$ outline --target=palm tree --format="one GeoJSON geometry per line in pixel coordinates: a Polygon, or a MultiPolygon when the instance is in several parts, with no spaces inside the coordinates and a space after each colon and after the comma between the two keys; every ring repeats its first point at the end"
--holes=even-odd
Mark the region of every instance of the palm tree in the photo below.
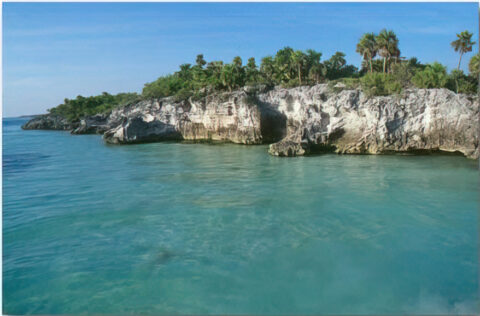
{"type": "Polygon", "coordinates": [[[471,37],[472,39],[473,34],[467,31],[464,31],[458,34],[457,35],[458,39],[456,40],[451,42],[451,46],[454,48],[455,52],[459,52],[460,56],[458,65],[457,70],[461,69],[460,68],[461,61],[463,54],[468,53],[466,52],[471,52],[473,45],[477,43],[476,42],[472,42],[471,37]]]}
{"type": "Polygon", "coordinates": [[[268,81],[273,81],[275,73],[275,65],[274,60],[272,56],[267,56],[263,58],[262,57],[260,69],[261,74],[265,76],[268,81]]]}
{"type": "Polygon", "coordinates": [[[470,75],[478,79],[480,72],[480,53],[475,54],[470,60],[469,65],[469,69],[470,75]]]}
{"type": "Polygon", "coordinates": [[[370,72],[373,72],[372,61],[372,59],[376,56],[377,52],[377,48],[376,37],[374,33],[365,33],[360,39],[358,45],[357,43],[356,52],[357,52],[362,55],[363,60],[368,60],[370,68],[370,72]]]}
{"type": "Polygon", "coordinates": [[[208,74],[207,75],[209,84],[216,89],[221,88],[222,84],[221,79],[221,75],[223,67],[223,61],[213,61],[208,63],[206,69],[208,74]]]}
{"type": "Polygon", "coordinates": [[[180,64],[180,69],[177,73],[178,77],[179,77],[185,80],[190,80],[191,78],[191,64],[182,64],[181,66],[180,64]]]}
{"type": "Polygon", "coordinates": [[[249,58],[247,64],[245,68],[246,76],[246,80],[247,84],[252,84],[257,83],[258,76],[259,72],[257,68],[256,62],[254,57],[250,57],[252,58],[249,58]]]}
{"type": "Polygon", "coordinates": [[[302,51],[298,50],[291,54],[292,64],[294,64],[295,65],[297,69],[296,68],[300,86],[302,83],[302,68],[306,62],[306,57],[304,53],[302,51]]]}
{"type": "Polygon", "coordinates": [[[252,57],[248,59],[247,64],[247,68],[252,69],[257,69],[256,62],[254,57],[252,57]]]}
{"type": "Polygon", "coordinates": [[[235,84],[235,74],[234,65],[230,64],[226,64],[222,69],[221,75],[220,77],[223,85],[227,87],[230,92],[232,91],[235,84]]]}
{"type": "Polygon", "coordinates": [[[192,67],[194,80],[196,85],[200,85],[204,82],[206,78],[206,74],[203,68],[206,63],[207,63],[204,58],[203,54],[198,54],[196,58],[196,65],[192,67]]]}
{"type": "Polygon", "coordinates": [[[320,61],[322,54],[321,52],[318,52],[312,49],[307,49],[306,52],[306,58],[308,66],[308,68],[312,67],[312,66],[320,63],[320,61]]]}
{"type": "Polygon", "coordinates": [[[390,53],[392,55],[390,56],[394,58],[394,61],[396,65],[399,59],[400,59],[400,55],[401,53],[398,47],[398,43],[397,41],[397,45],[394,46],[390,49],[392,49],[390,53]]]}
{"type": "Polygon", "coordinates": [[[242,61],[241,57],[237,56],[235,58],[234,56],[233,63],[234,65],[238,67],[242,67],[242,61]]]}
{"type": "Polygon", "coordinates": [[[383,67],[383,74],[386,70],[386,62],[392,57],[398,58],[400,55],[400,51],[398,48],[398,39],[393,31],[384,29],[376,37],[377,48],[380,56],[384,58],[383,67]]]}
{"type": "Polygon", "coordinates": [[[203,68],[203,66],[207,63],[204,58],[204,55],[202,54],[198,54],[196,58],[196,64],[199,68],[203,68]]]}
{"type": "Polygon", "coordinates": [[[342,72],[345,68],[346,63],[345,54],[337,51],[337,52],[324,62],[326,69],[327,73],[327,77],[329,80],[333,80],[338,78],[342,76],[342,72]]]}
{"type": "Polygon", "coordinates": [[[309,48],[306,52],[306,57],[307,69],[309,77],[312,78],[317,83],[319,82],[320,76],[325,75],[324,72],[324,65],[320,62],[322,54],[323,53],[310,49],[309,48]]]}
{"type": "Polygon", "coordinates": [[[233,59],[232,63],[233,67],[233,82],[235,87],[242,86],[244,86],[245,76],[245,70],[242,66],[242,61],[241,57],[237,56],[233,59]]]}
{"type": "Polygon", "coordinates": [[[311,66],[309,72],[309,76],[313,79],[315,83],[319,83],[321,77],[325,77],[327,73],[327,70],[324,64],[323,63],[319,63],[311,66]]]}
{"type": "Polygon", "coordinates": [[[287,46],[277,52],[274,59],[275,65],[275,70],[276,79],[280,82],[286,82],[290,81],[295,74],[296,70],[296,66],[292,62],[292,54],[294,54],[294,50],[287,46]]]}

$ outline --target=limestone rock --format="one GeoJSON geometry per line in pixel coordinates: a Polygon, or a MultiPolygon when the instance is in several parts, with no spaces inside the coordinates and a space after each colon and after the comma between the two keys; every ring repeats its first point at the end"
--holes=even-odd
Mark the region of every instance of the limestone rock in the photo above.
{"type": "MultiPolygon", "coordinates": [[[[403,95],[367,98],[360,90],[345,90],[336,94],[331,94],[325,84],[311,87],[302,87],[291,89],[276,89],[264,94],[259,94],[259,100],[285,115],[291,127],[286,126],[287,134],[285,141],[291,142],[290,135],[302,130],[301,142],[308,145],[303,154],[314,152],[316,148],[330,149],[338,153],[371,154],[382,154],[398,152],[426,153],[439,151],[450,152],[459,152],[470,158],[479,158],[479,142],[478,137],[479,125],[478,120],[479,110],[478,97],[458,94],[446,89],[414,89],[405,91],[403,95]]],[[[275,154],[281,144],[271,144],[270,153],[275,154]]],[[[292,151],[299,155],[303,151],[292,151]]]]}
{"type": "Polygon", "coordinates": [[[22,129],[27,130],[70,130],[76,127],[76,123],[71,123],[65,118],[61,116],[57,115],[45,114],[47,115],[39,115],[30,120],[21,127],[22,129]]]}
{"type": "Polygon", "coordinates": [[[419,153],[440,152],[457,152],[471,158],[479,158],[479,97],[458,94],[446,89],[410,89],[397,96],[367,97],[359,90],[345,90],[335,93],[324,84],[286,89],[279,87],[267,91],[265,87],[248,87],[234,92],[212,94],[200,99],[177,101],[173,97],[146,100],[113,110],[109,115],[98,115],[82,119],[79,123],[70,123],[62,117],[51,115],[38,116],[24,125],[23,129],[48,129],[71,130],[75,133],[103,133],[106,143],[121,144],[169,140],[203,140],[222,141],[245,144],[270,144],[269,154],[280,156],[297,156],[320,152],[331,151],[341,154],[384,154],[400,152],[419,153]]]}
{"type": "Polygon", "coordinates": [[[107,131],[110,127],[107,120],[108,116],[104,114],[98,114],[93,116],[89,116],[83,119],[81,119],[78,127],[72,130],[71,134],[102,134],[107,131]]]}
{"type": "Polygon", "coordinates": [[[127,143],[153,141],[168,139],[201,140],[226,141],[245,144],[257,144],[263,142],[260,127],[260,111],[244,90],[235,92],[212,95],[200,100],[189,100],[177,102],[172,98],[142,101],[134,105],[114,110],[109,118],[112,128],[105,133],[104,140],[110,143],[127,143]],[[112,122],[120,122],[117,126],[112,122]]]}

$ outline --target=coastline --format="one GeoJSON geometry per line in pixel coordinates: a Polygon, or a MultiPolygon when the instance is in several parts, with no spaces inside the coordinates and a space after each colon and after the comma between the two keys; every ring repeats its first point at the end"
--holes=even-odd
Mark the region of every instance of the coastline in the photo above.
{"type": "Polygon", "coordinates": [[[217,93],[198,100],[177,101],[171,97],[140,101],[117,108],[108,113],[96,114],[73,122],[59,115],[49,114],[36,116],[21,127],[25,129],[69,130],[72,134],[102,134],[106,143],[121,144],[167,141],[215,142],[229,142],[241,144],[269,144],[269,154],[276,156],[290,157],[329,152],[341,154],[383,154],[402,153],[407,154],[460,153],[469,158],[478,159],[479,148],[478,143],[478,96],[458,94],[446,89],[409,89],[400,95],[367,97],[361,90],[338,89],[333,91],[325,84],[288,88],[277,87],[272,89],[249,87],[231,92],[217,93]]]}

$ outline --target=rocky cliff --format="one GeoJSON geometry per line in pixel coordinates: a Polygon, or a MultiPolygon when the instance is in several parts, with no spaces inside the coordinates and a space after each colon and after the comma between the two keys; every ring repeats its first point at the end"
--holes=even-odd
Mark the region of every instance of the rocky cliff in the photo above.
{"type": "Polygon", "coordinates": [[[70,130],[74,129],[77,125],[76,123],[71,123],[65,118],[61,116],[57,115],[46,114],[44,115],[37,115],[32,119],[22,126],[22,129],[29,130],[70,130]]]}
{"type": "Polygon", "coordinates": [[[264,92],[252,91],[248,89],[209,96],[200,100],[192,100],[177,102],[172,98],[149,100],[116,109],[109,115],[100,115],[86,118],[77,124],[70,124],[58,118],[53,119],[48,116],[37,117],[24,126],[28,129],[71,129],[73,133],[102,133],[106,142],[120,144],[170,140],[214,140],[246,144],[270,144],[269,153],[279,156],[298,156],[316,152],[333,151],[338,153],[373,154],[384,154],[398,152],[459,152],[470,158],[478,158],[479,154],[479,110],[478,97],[457,94],[445,89],[421,89],[407,90],[398,96],[368,98],[359,90],[332,91],[325,85],[287,89],[279,88],[264,92]]]}

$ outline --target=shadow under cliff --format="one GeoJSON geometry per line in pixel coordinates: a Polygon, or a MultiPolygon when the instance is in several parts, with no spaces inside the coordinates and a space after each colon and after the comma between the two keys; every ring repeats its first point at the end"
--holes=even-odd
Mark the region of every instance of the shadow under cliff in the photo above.
{"type": "Polygon", "coordinates": [[[262,142],[265,144],[269,144],[277,142],[281,140],[287,136],[287,118],[285,114],[281,112],[275,107],[268,103],[263,102],[257,99],[256,101],[260,114],[260,129],[262,137],[262,142]]]}

